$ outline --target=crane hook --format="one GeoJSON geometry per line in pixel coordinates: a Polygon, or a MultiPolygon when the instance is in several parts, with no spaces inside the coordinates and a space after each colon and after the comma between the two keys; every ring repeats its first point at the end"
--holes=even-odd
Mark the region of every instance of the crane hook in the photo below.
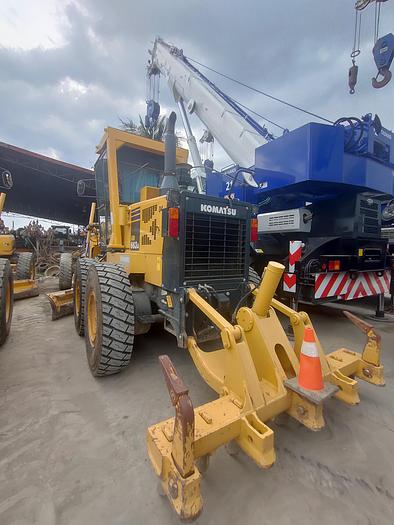
{"type": "Polygon", "coordinates": [[[357,83],[358,70],[358,66],[356,64],[354,58],[352,61],[352,65],[349,69],[348,79],[349,91],[350,95],[355,93],[355,89],[354,89],[357,83]]]}
{"type": "Polygon", "coordinates": [[[387,85],[392,78],[392,74],[389,69],[394,58],[394,35],[390,33],[377,40],[372,51],[378,71],[377,75],[372,80],[372,86],[375,88],[381,88],[387,85]],[[379,80],[378,80],[379,76],[383,77],[379,80]]]}
{"type": "Polygon", "coordinates": [[[390,81],[392,77],[392,75],[391,71],[386,68],[380,68],[376,76],[372,78],[372,86],[377,89],[381,88],[387,85],[390,81]],[[379,80],[378,81],[379,76],[383,77],[379,80]]]}

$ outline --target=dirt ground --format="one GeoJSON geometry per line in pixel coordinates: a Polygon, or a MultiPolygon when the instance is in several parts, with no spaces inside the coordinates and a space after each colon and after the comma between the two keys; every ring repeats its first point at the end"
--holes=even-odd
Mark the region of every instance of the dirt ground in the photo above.
{"type": "MultiPolygon", "coordinates": [[[[0,351],[0,525],[72,525],[179,524],[166,499],[157,495],[156,480],[146,453],[145,435],[147,426],[173,414],[157,359],[161,353],[168,353],[188,386],[195,405],[216,398],[214,394],[198,375],[187,353],[177,349],[172,337],[157,329],[137,340],[131,366],[122,374],[98,380],[92,377],[86,363],[83,339],[75,334],[72,316],[51,322],[49,304],[44,294],[39,297],[16,302],[11,335],[0,351]]],[[[326,428],[320,432],[311,432],[284,414],[270,425],[275,433],[277,461],[271,469],[262,472],[243,454],[231,458],[223,448],[215,453],[201,486],[205,510],[196,523],[213,525],[228,524],[344,524],[394,524],[394,323],[376,324],[382,335],[386,386],[381,388],[360,382],[361,405],[349,407],[332,398],[325,408],[326,428]]],[[[362,349],[363,337],[342,315],[337,307],[309,309],[326,353],[344,345],[357,350],[362,349]]]]}

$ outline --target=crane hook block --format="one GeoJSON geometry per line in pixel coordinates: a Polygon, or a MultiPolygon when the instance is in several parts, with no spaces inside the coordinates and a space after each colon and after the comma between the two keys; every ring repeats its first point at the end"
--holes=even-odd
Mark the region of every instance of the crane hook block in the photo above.
{"type": "Polygon", "coordinates": [[[355,93],[355,89],[354,89],[357,82],[358,71],[358,67],[353,60],[353,64],[349,69],[349,75],[348,79],[349,89],[350,94],[354,94],[355,93]]]}
{"type": "Polygon", "coordinates": [[[377,40],[373,49],[373,55],[378,71],[376,77],[372,78],[372,84],[374,88],[381,88],[387,85],[392,76],[390,69],[391,64],[394,58],[394,35],[390,33],[377,40]]]}

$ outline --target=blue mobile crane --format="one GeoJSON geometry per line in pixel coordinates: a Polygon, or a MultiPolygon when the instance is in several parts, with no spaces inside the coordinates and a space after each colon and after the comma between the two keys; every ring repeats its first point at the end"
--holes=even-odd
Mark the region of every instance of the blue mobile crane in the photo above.
{"type": "MultiPolygon", "coordinates": [[[[275,138],[265,127],[256,122],[244,108],[206,77],[184,54],[182,50],[157,38],[154,45],[148,67],[148,76],[151,81],[161,74],[167,81],[179,109],[185,129],[193,166],[192,172],[198,192],[252,203],[256,210],[255,232],[251,246],[253,266],[260,274],[270,259],[285,263],[287,269],[283,281],[282,295],[289,297],[293,304],[303,301],[318,303],[340,299],[351,300],[367,296],[378,297],[377,316],[384,317],[384,294],[389,293],[393,266],[387,238],[382,236],[382,209],[394,196],[394,134],[382,126],[380,119],[369,114],[362,117],[341,118],[334,122],[320,123],[312,122],[275,138]],[[203,165],[189,119],[189,114],[195,114],[234,162],[233,168],[218,172],[210,165],[203,165]]],[[[158,101],[149,99],[147,120],[154,119],[158,109],[158,101]]]]}

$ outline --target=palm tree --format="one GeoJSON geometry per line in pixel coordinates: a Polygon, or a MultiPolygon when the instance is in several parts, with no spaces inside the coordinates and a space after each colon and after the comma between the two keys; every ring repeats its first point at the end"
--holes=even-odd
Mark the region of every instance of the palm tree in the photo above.
{"type": "Polygon", "coordinates": [[[120,122],[121,122],[121,126],[124,131],[127,131],[133,133],[138,134],[138,126],[131,118],[127,118],[124,120],[121,118],[119,118],[120,122]]]}
{"type": "Polygon", "coordinates": [[[159,141],[163,141],[164,136],[165,124],[166,116],[161,116],[158,120],[154,126],[146,126],[140,114],[139,117],[139,125],[133,119],[129,118],[124,120],[120,119],[122,125],[122,129],[126,131],[159,141]]]}

